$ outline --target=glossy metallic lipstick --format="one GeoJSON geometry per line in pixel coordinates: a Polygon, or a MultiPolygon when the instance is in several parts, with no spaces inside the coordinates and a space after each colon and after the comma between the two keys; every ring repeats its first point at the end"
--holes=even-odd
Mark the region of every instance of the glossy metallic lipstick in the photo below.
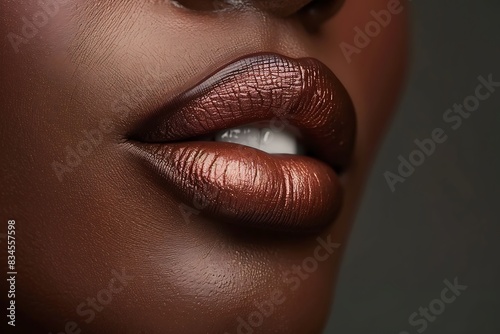
{"type": "Polygon", "coordinates": [[[276,54],[255,54],[236,60],[207,77],[194,87],[165,103],[161,108],[139,123],[129,137],[128,147],[132,153],[161,176],[168,188],[189,205],[196,197],[208,199],[204,213],[216,220],[242,225],[275,230],[298,231],[315,230],[323,227],[334,220],[341,206],[342,190],[335,171],[345,167],[351,155],[355,139],[356,120],[352,103],[344,87],[332,72],[322,63],[312,58],[292,59],[276,54]],[[269,154],[254,148],[232,143],[209,141],[198,138],[210,138],[221,130],[262,122],[278,129],[283,126],[294,131],[310,155],[269,154]]]}

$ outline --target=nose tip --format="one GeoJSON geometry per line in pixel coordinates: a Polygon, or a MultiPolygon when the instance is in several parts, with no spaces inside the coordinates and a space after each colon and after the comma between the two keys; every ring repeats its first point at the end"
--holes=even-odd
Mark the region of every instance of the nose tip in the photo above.
{"type": "Polygon", "coordinates": [[[228,8],[245,8],[252,7],[275,16],[286,17],[294,14],[314,0],[171,0],[175,3],[187,8],[196,10],[209,11],[218,10],[228,8]]]}
{"type": "MultiPolygon", "coordinates": [[[[238,12],[251,12],[263,14],[269,17],[293,19],[301,23],[304,28],[309,32],[313,33],[318,31],[324,23],[336,14],[346,0],[161,0],[164,1],[171,1],[174,5],[188,10],[200,12],[219,12],[230,11],[231,13],[238,12]]],[[[217,17],[223,18],[227,16],[222,15],[217,17]]]]}
{"type": "Polygon", "coordinates": [[[276,16],[285,17],[289,16],[294,14],[314,0],[252,0],[253,4],[258,8],[263,11],[271,14],[276,16]]]}

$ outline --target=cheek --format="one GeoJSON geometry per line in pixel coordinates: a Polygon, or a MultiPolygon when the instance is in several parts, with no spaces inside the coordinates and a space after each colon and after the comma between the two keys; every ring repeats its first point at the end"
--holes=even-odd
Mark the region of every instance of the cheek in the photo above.
{"type": "MultiPolygon", "coordinates": [[[[155,239],[150,236],[147,247],[139,248],[136,243],[126,247],[131,241],[150,233],[150,225],[128,227],[129,235],[120,234],[115,231],[136,214],[138,222],[144,211],[135,208],[149,208],[151,218],[170,217],[152,213],[165,211],[164,202],[143,203],[131,195],[128,201],[123,199],[124,188],[132,195],[145,193],[144,184],[138,185],[135,193],[129,183],[122,185],[117,178],[111,187],[105,181],[107,176],[97,171],[104,161],[119,160],[118,154],[103,150],[101,155],[94,155],[62,186],[57,182],[49,163],[52,159],[60,157],[65,145],[82,139],[81,131],[95,128],[102,116],[96,110],[108,110],[111,102],[120,97],[124,87],[115,91],[91,76],[88,90],[105,92],[91,100],[81,113],[62,113],[46,101],[50,86],[63,83],[54,74],[71,77],[87,61],[99,66],[94,70],[107,78],[126,74],[126,64],[145,66],[143,58],[133,62],[133,55],[143,51],[143,41],[157,35],[157,43],[149,46],[154,53],[156,45],[172,44],[163,56],[171,61],[169,68],[186,68],[186,60],[169,54],[181,52],[198,61],[218,52],[224,45],[207,41],[202,45],[195,37],[187,43],[178,43],[174,33],[167,36],[158,24],[152,32],[147,29],[135,29],[122,20],[124,34],[121,39],[111,33],[112,29],[82,26],[92,33],[83,39],[100,46],[99,51],[91,50],[83,43],[73,50],[82,57],[65,63],[67,52],[61,52],[63,60],[48,56],[43,47],[71,49],[70,37],[77,33],[74,16],[85,14],[72,10],[77,1],[71,1],[26,44],[20,44],[21,54],[15,54],[9,41],[5,39],[0,59],[7,59],[0,71],[8,74],[6,82],[27,82],[26,78],[33,78],[33,87],[25,83],[6,88],[4,95],[10,101],[28,100],[27,88],[39,89],[28,107],[38,111],[30,116],[30,122],[15,122],[19,116],[13,111],[3,115],[4,124],[11,124],[9,134],[13,138],[23,131],[29,132],[34,142],[44,143],[41,148],[15,146],[11,151],[20,150],[35,157],[38,171],[26,165],[23,172],[25,190],[37,184],[38,193],[47,193],[47,189],[57,189],[43,198],[33,195],[29,201],[19,198],[18,202],[34,207],[45,213],[41,224],[33,212],[27,221],[38,221],[38,225],[29,227],[40,242],[53,239],[57,230],[64,237],[54,244],[39,244],[44,256],[33,256],[36,243],[32,243],[31,252],[25,251],[26,264],[31,258],[40,273],[54,265],[61,266],[56,280],[38,280],[48,291],[39,288],[32,293],[43,291],[49,296],[54,285],[71,286],[71,282],[78,282],[73,296],[64,296],[65,304],[55,297],[48,304],[58,305],[73,317],[76,305],[88,296],[93,296],[112,278],[109,267],[120,269],[126,261],[130,268],[140,268],[145,273],[157,271],[170,279],[167,283],[155,284],[156,277],[140,277],[141,271],[137,272],[134,289],[116,297],[116,304],[106,310],[127,315],[137,325],[144,321],[144,316],[135,310],[134,300],[142,300],[144,309],[150,308],[149,323],[153,325],[169,321],[163,314],[155,314],[154,309],[164,307],[163,300],[172,300],[172,292],[178,293],[170,305],[172,315],[178,313],[180,319],[190,307],[194,314],[206,310],[206,321],[223,318],[228,328],[235,328],[237,315],[247,316],[255,310],[249,295],[259,300],[265,299],[276,287],[288,292],[289,286],[281,281],[283,273],[310,255],[315,245],[290,245],[279,249],[284,264],[275,257],[242,245],[238,252],[252,250],[254,258],[247,258],[249,270],[239,277],[230,276],[242,271],[237,257],[227,256],[236,253],[236,249],[211,250],[200,247],[172,245],[176,236],[155,239]],[[212,299],[207,298],[204,303],[184,297],[194,288],[208,294],[215,290],[220,293],[212,299]],[[52,254],[64,253],[69,260],[65,263],[52,261],[52,254]],[[177,266],[165,260],[164,255],[177,250],[179,254],[175,258],[177,266]],[[116,44],[117,52],[106,58],[104,51],[116,44]],[[113,196],[121,200],[120,206],[111,201],[113,196]],[[265,272],[267,279],[257,275],[258,271],[265,272]],[[96,175],[93,185],[87,175],[96,175]],[[67,124],[57,123],[67,116],[67,124]],[[8,71],[10,66],[17,67],[18,71],[8,71]],[[230,290],[230,284],[240,286],[230,290]],[[219,304],[213,307],[215,297],[219,304]],[[65,203],[65,211],[59,208],[65,203]],[[88,221],[96,223],[89,227],[88,221]]],[[[344,7],[325,29],[330,32],[318,46],[322,60],[334,70],[350,92],[357,110],[359,126],[357,155],[364,169],[386,123],[400,90],[406,59],[406,25],[407,3],[402,13],[391,16],[391,22],[363,47],[355,46],[356,26],[364,31],[367,24],[375,20],[370,11],[387,10],[388,0],[346,0],[344,7]],[[339,45],[344,42],[357,49],[349,62],[339,45]]],[[[312,327],[295,314],[300,314],[314,324],[321,324],[326,314],[333,273],[332,268],[338,257],[334,256],[310,279],[299,282],[303,285],[297,294],[287,294],[287,301],[269,321],[278,328],[281,319],[292,319],[290,327],[299,332],[307,332],[312,327]]],[[[38,7],[13,6],[2,2],[0,12],[6,13],[0,21],[0,33],[5,36],[12,31],[19,34],[23,26],[21,16],[38,12],[38,7]]],[[[244,36],[236,49],[239,54],[262,44],[262,32],[242,32],[227,36],[244,36]]],[[[207,64],[170,74],[171,85],[184,81],[187,73],[197,72],[207,64]]],[[[129,8],[125,6],[113,12],[113,17],[130,15],[129,8]]],[[[184,30],[181,20],[168,23],[180,34],[184,30]]],[[[105,317],[92,323],[94,327],[105,326],[105,317]]],[[[221,237],[206,237],[206,244],[211,245],[221,237]]],[[[126,175],[128,164],[119,167],[120,175],[126,175]]],[[[60,94],[61,87],[53,87],[53,94],[60,94]]],[[[78,97],[78,90],[71,90],[72,98],[78,97]]],[[[140,24],[141,18],[134,17],[135,26],[140,24]]],[[[197,236],[206,231],[197,231],[191,235],[197,236]]],[[[188,319],[178,327],[188,326],[188,319]]],[[[347,224],[336,224],[340,230],[347,224]]]]}
{"type": "Polygon", "coordinates": [[[408,57],[408,18],[409,8],[406,0],[374,0],[369,2],[362,0],[346,0],[338,15],[325,26],[325,38],[318,44],[320,59],[330,66],[346,87],[354,103],[358,122],[356,145],[350,168],[344,177],[349,186],[346,190],[344,200],[345,206],[339,221],[333,225],[331,233],[342,239],[346,238],[350,229],[350,224],[355,214],[360,193],[365,183],[372,162],[404,85],[403,84],[408,57]],[[388,23],[383,26],[375,18],[374,13],[386,13],[388,23]],[[397,7],[399,14],[391,14],[388,5],[397,7]]]}
{"type": "Polygon", "coordinates": [[[361,0],[347,0],[338,15],[324,28],[330,32],[325,43],[328,47],[322,50],[326,56],[325,62],[329,64],[345,84],[354,102],[357,111],[358,121],[358,150],[373,154],[378,143],[377,139],[381,137],[403,87],[403,82],[408,55],[408,19],[409,5],[406,0],[375,0],[368,2],[361,0]]]}

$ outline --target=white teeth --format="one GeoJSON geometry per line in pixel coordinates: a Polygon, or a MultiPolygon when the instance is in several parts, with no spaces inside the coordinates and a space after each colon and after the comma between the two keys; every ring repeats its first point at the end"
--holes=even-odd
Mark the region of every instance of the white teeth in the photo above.
{"type": "Polygon", "coordinates": [[[215,138],[215,141],[224,142],[228,142],[235,143],[259,149],[260,147],[260,141],[261,133],[260,129],[253,127],[241,127],[239,128],[234,128],[225,130],[218,133],[215,138]]]}
{"type": "Polygon", "coordinates": [[[280,129],[274,130],[267,128],[262,129],[255,127],[247,126],[243,127],[228,129],[220,132],[215,136],[215,141],[222,142],[228,142],[235,143],[255,148],[273,154],[299,154],[299,147],[296,138],[289,132],[280,129]]]}
{"type": "Polygon", "coordinates": [[[261,134],[260,149],[268,153],[275,153],[294,154],[298,154],[298,144],[296,139],[291,133],[281,130],[262,129],[261,134]]]}

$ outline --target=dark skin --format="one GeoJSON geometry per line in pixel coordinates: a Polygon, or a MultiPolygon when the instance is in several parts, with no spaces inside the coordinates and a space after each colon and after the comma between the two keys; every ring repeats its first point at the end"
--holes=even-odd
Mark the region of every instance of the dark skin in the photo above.
{"type": "MultiPolygon", "coordinates": [[[[387,8],[388,0],[346,0],[342,7],[310,17],[301,10],[310,0],[275,1],[256,0],[237,5],[228,1],[215,7],[226,9],[218,12],[205,0],[178,1],[185,7],[175,6],[169,1],[72,1],[63,5],[34,36],[18,44],[16,53],[11,41],[5,37],[0,52],[1,117],[2,183],[2,221],[16,219],[18,232],[17,326],[18,332],[68,332],[68,323],[74,321],[83,333],[237,333],[238,317],[246,319],[256,308],[255,303],[278,299],[282,301],[254,332],[261,333],[320,333],[328,316],[339,263],[368,171],[400,92],[406,62],[407,4],[402,2],[403,12],[393,16],[390,24],[348,63],[339,45],[342,41],[353,45],[354,28],[373,20],[370,11],[387,8]],[[137,107],[166,95],[174,96],[196,83],[208,73],[242,55],[264,51],[283,54],[289,57],[314,57],[325,63],[344,84],[355,106],[358,122],[356,145],[350,167],[342,176],[345,191],[344,204],[339,218],[328,229],[318,233],[295,236],[244,230],[218,222],[201,214],[193,214],[186,224],[177,198],[156,183],[147,171],[132,163],[130,155],[121,145],[134,124],[143,116],[137,107]],[[301,285],[294,290],[281,277],[314,253],[318,235],[342,246],[310,273],[296,273],[301,285]],[[68,147],[75,148],[86,136],[84,132],[98,129],[103,137],[88,155],[58,176],[52,162],[65,162],[68,147]],[[92,320],[77,313],[78,306],[110,286],[112,279],[117,290],[92,320]],[[113,270],[134,278],[125,284],[117,280],[113,270]]],[[[30,18],[41,9],[36,2],[1,1],[0,33],[5,36],[12,32],[22,36],[23,16],[30,18]]]]}

